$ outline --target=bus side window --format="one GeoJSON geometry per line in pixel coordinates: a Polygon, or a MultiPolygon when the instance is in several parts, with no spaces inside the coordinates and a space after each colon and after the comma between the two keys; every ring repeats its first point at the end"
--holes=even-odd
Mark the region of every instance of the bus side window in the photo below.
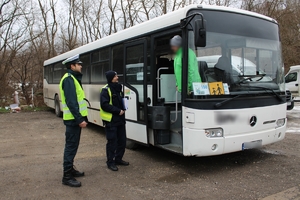
{"type": "Polygon", "coordinates": [[[112,69],[117,72],[117,73],[119,77],[119,82],[123,82],[123,72],[124,56],[124,49],[123,45],[117,45],[112,48],[112,69]]]}
{"type": "Polygon", "coordinates": [[[109,63],[107,62],[100,62],[102,63],[93,64],[91,67],[91,83],[105,83],[106,81],[105,72],[109,70],[109,63]]]}
{"type": "Polygon", "coordinates": [[[80,56],[80,60],[83,62],[82,67],[82,72],[83,76],[82,79],[82,83],[89,84],[90,82],[90,54],[85,54],[80,56]]]}
{"type": "Polygon", "coordinates": [[[99,62],[100,58],[99,51],[98,50],[92,53],[91,54],[91,62],[94,63],[99,62]]]}
{"type": "Polygon", "coordinates": [[[53,65],[49,66],[49,83],[52,84],[53,82],[53,65]]]}
{"type": "Polygon", "coordinates": [[[62,74],[63,68],[64,67],[62,63],[60,62],[59,62],[55,64],[53,68],[53,83],[59,83],[61,78],[62,78],[62,74]]]}
{"type": "Polygon", "coordinates": [[[49,84],[49,75],[50,69],[50,65],[46,66],[44,68],[44,79],[46,79],[46,80],[49,84]]]}
{"type": "Polygon", "coordinates": [[[91,83],[106,83],[106,81],[105,72],[109,70],[110,69],[109,62],[110,58],[109,57],[109,48],[105,48],[96,51],[92,53],[92,57],[91,74],[91,83]]]}

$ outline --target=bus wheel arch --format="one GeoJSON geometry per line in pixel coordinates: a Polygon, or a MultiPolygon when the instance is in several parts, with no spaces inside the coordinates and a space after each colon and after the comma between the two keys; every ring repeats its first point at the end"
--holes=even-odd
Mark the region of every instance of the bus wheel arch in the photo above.
{"type": "Polygon", "coordinates": [[[54,107],[55,113],[57,117],[62,117],[62,112],[60,107],[60,103],[58,94],[55,94],[54,101],[54,107]]]}

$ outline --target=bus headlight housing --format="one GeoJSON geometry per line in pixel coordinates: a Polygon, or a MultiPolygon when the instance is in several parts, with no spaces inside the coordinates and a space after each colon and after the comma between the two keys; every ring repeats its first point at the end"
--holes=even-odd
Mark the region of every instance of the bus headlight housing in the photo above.
{"type": "Polygon", "coordinates": [[[276,123],[276,128],[277,128],[281,127],[285,125],[285,118],[281,119],[278,119],[276,123]]]}
{"type": "Polygon", "coordinates": [[[223,129],[221,128],[214,128],[212,129],[205,129],[205,131],[206,137],[213,138],[219,137],[223,137],[223,129]]]}

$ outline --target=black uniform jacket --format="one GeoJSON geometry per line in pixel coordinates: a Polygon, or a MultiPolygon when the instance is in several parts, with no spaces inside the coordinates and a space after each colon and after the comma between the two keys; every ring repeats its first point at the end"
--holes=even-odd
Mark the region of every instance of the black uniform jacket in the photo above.
{"type": "Polygon", "coordinates": [[[113,114],[111,122],[107,122],[105,121],[103,122],[107,125],[105,126],[117,126],[124,125],[125,123],[125,115],[124,113],[121,117],[119,114],[121,110],[125,110],[124,108],[123,99],[123,95],[121,91],[122,87],[120,84],[116,83],[109,83],[108,86],[110,88],[112,95],[112,105],[109,104],[110,100],[109,94],[107,88],[103,88],[101,93],[100,96],[100,104],[101,108],[105,111],[113,114]]]}
{"type": "MultiPolygon", "coordinates": [[[[65,78],[62,84],[62,88],[64,91],[66,102],[67,105],[70,111],[74,117],[76,119],[72,120],[64,120],[64,124],[68,126],[77,126],[84,121],[88,122],[87,117],[82,116],[79,111],[79,107],[77,99],[76,89],[74,81],[72,77],[71,76],[67,76],[69,77],[65,78]]],[[[81,84],[82,74],[78,72],[74,72],[74,71],[70,69],[69,68],[67,72],[73,75],[78,81],[81,86],[81,84]]]]}

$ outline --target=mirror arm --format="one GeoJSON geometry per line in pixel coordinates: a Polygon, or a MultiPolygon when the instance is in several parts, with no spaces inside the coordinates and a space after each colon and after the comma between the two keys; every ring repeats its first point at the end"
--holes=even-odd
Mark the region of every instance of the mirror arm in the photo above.
{"type": "Polygon", "coordinates": [[[193,20],[195,16],[200,16],[202,20],[202,27],[204,27],[204,17],[202,13],[195,13],[191,15],[190,15],[185,18],[181,19],[180,24],[180,28],[182,29],[186,28],[187,25],[193,20]]]}

